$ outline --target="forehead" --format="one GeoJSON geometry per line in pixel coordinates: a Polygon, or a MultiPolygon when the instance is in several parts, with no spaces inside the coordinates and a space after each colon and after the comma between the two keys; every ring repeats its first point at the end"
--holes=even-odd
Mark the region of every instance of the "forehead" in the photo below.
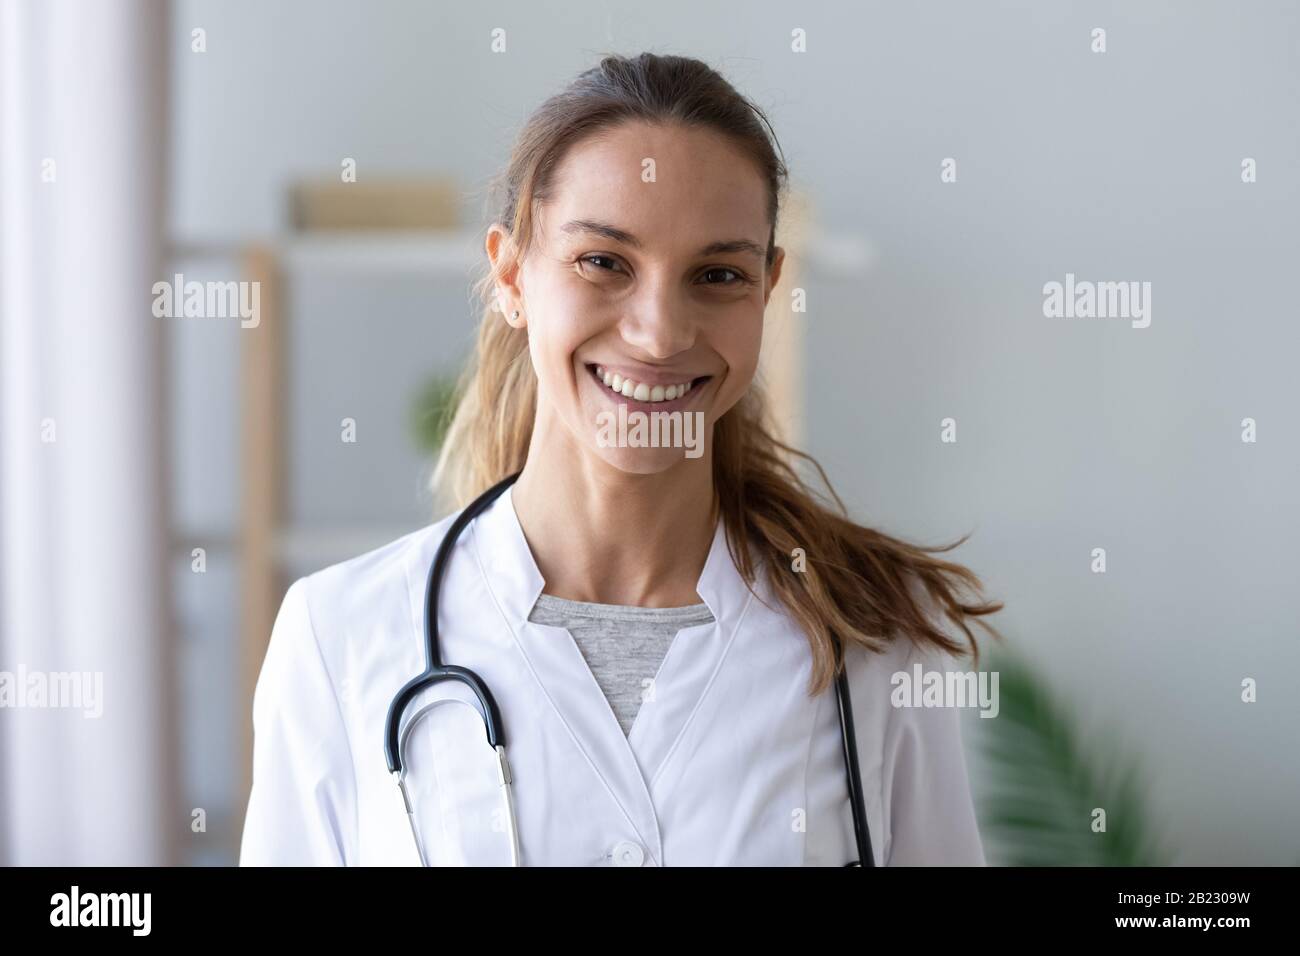
{"type": "Polygon", "coordinates": [[[554,180],[551,199],[539,212],[544,237],[551,242],[570,241],[559,229],[566,222],[585,219],[609,223],[638,236],[650,250],[696,249],[713,240],[747,238],[766,246],[769,229],[767,188],[753,161],[726,137],[707,129],[652,125],[638,122],[624,124],[583,140],[571,149],[560,164],[554,180]]]}

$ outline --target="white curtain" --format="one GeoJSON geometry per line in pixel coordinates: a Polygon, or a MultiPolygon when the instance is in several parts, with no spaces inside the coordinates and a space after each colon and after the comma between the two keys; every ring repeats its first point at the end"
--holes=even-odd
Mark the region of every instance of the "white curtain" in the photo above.
{"type": "Polygon", "coordinates": [[[188,828],[189,812],[177,796],[168,612],[162,328],[150,311],[151,285],[165,272],[161,261],[166,134],[165,83],[169,36],[163,0],[0,0],[0,295],[3,305],[0,346],[3,418],[0,422],[0,680],[9,679],[10,696],[0,712],[0,862],[19,865],[168,863],[188,828]]]}

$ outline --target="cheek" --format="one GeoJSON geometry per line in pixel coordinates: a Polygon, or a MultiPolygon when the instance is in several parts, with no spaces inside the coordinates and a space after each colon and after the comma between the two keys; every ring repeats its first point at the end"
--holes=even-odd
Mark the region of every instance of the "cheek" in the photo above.
{"type": "Polygon", "coordinates": [[[745,390],[756,373],[759,361],[763,328],[763,317],[760,313],[756,316],[746,315],[726,324],[714,339],[713,347],[725,362],[728,368],[728,391],[735,387],[739,392],[745,390]]]}
{"type": "Polygon", "coordinates": [[[529,352],[542,398],[563,403],[572,390],[575,377],[578,373],[575,367],[575,354],[601,331],[597,319],[600,313],[581,294],[561,280],[547,283],[543,290],[537,283],[537,300],[546,304],[531,311],[527,327],[529,352]]]}
{"type": "Polygon", "coordinates": [[[549,287],[544,289],[537,289],[533,299],[537,303],[530,309],[527,322],[527,332],[530,351],[539,379],[545,380],[555,375],[557,362],[563,362],[565,351],[572,351],[569,347],[573,323],[570,317],[573,313],[572,305],[560,290],[549,287]]]}
{"type": "MultiPolygon", "coordinates": [[[[534,332],[541,339],[545,351],[552,353],[565,350],[571,353],[600,331],[604,315],[599,297],[592,289],[591,284],[571,275],[550,276],[542,288],[538,288],[536,298],[545,304],[544,309],[535,316],[538,328],[534,332]]],[[[530,334],[534,334],[533,324],[530,320],[530,334]]]]}

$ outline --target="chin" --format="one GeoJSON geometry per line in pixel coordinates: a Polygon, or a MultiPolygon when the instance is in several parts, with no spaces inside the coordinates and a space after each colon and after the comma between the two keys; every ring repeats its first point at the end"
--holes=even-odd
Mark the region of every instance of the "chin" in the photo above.
{"type": "Polygon", "coordinates": [[[612,468],[629,475],[651,475],[660,474],[680,465],[702,466],[706,457],[686,458],[683,448],[654,448],[604,447],[593,444],[589,450],[612,468]]]}

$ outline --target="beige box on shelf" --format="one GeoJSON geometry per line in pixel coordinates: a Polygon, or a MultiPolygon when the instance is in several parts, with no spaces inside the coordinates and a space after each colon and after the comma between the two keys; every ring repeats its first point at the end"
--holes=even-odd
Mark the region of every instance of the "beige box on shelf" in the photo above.
{"type": "Polygon", "coordinates": [[[366,182],[304,181],[292,185],[289,190],[290,224],[295,231],[420,230],[453,229],[460,225],[460,193],[453,179],[441,177],[423,178],[388,178],[366,182]]]}

